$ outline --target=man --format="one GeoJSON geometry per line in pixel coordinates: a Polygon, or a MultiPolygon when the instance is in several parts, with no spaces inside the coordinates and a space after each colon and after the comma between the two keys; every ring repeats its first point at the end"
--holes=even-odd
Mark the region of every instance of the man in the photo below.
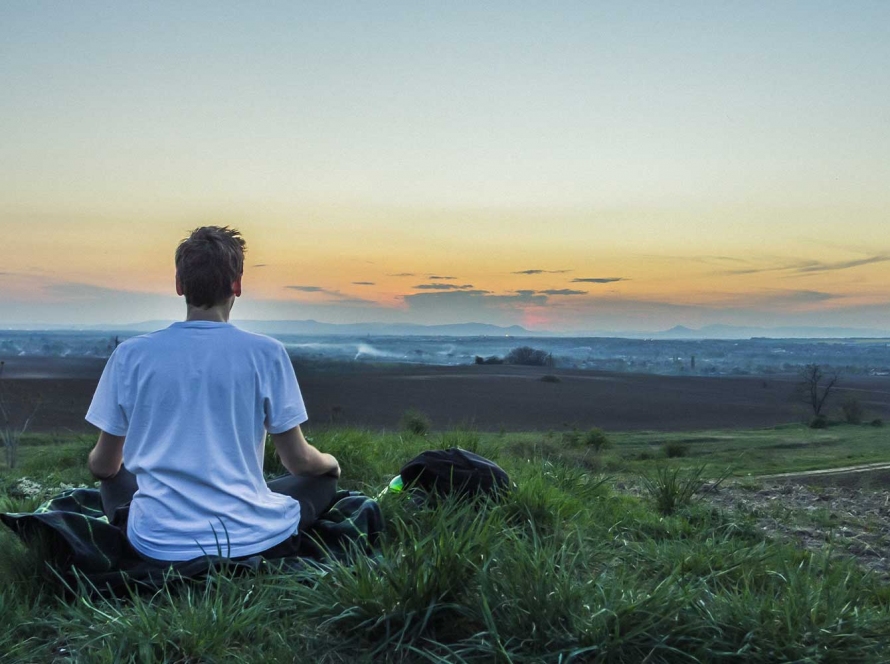
{"type": "Polygon", "coordinates": [[[233,558],[261,554],[271,558],[295,553],[299,533],[332,502],[340,472],[338,460],[307,443],[299,426],[308,418],[290,360],[281,342],[240,330],[227,322],[235,299],[241,295],[245,243],[237,229],[211,226],[196,229],[178,246],[175,256],[177,294],[186,298],[187,319],[163,330],[126,340],[115,349],[104,370],[85,419],[100,429],[99,440],[89,455],[88,468],[101,482],[102,505],[110,519],[118,508],[130,503],[126,536],[138,553],[152,561],[181,561],[212,554],[233,558]],[[289,475],[266,484],[262,475],[266,431],[270,434],[276,450],[289,475]]]}

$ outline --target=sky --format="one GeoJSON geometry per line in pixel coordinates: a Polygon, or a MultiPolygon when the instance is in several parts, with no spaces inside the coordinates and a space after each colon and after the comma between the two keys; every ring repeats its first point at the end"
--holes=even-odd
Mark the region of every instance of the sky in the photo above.
{"type": "Polygon", "coordinates": [[[779,2],[382,2],[303,3],[299,2],[0,2],[0,329],[5,324],[111,324],[184,317],[185,304],[175,296],[173,251],[192,228],[208,224],[237,226],[248,241],[243,294],[232,313],[238,319],[312,319],[328,322],[489,323],[568,333],[667,329],[675,325],[838,326],[890,330],[890,2],[779,2]]]}

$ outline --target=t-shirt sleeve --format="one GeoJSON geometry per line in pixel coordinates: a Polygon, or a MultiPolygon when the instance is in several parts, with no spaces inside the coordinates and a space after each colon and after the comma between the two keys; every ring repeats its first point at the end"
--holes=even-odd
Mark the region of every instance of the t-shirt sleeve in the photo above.
{"type": "Polygon", "coordinates": [[[105,366],[87,413],[85,419],[103,431],[116,436],[125,436],[128,429],[128,419],[121,403],[121,396],[122,386],[119,376],[120,369],[119,364],[120,353],[115,349],[105,366]]]}
{"type": "Polygon", "coordinates": [[[306,421],[308,416],[299,386],[289,357],[284,347],[279,345],[276,358],[268,375],[267,392],[264,402],[265,418],[265,426],[268,432],[274,434],[285,432],[306,421]]]}

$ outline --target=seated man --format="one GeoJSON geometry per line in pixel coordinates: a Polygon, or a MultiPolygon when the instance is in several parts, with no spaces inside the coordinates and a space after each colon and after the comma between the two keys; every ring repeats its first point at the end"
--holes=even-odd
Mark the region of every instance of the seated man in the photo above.
{"type": "Polygon", "coordinates": [[[177,294],[186,296],[187,319],[159,331],[126,340],[115,349],[104,370],[85,419],[102,430],[88,460],[90,472],[100,480],[104,510],[110,519],[117,507],[130,503],[126,536],[138,553],[152,561],[183,561],[210,554],[234,558],[260,554],[271,558],[295,553],[298,534],[329,506],[335,493],[340,470],[337,460],[307,443],[299,426],[308,418],[291,363],[283,344],[269,337],[245,332],[228,323],[230,310],[240,294],[245,243],[237,230],[210,226],[197,229],[178,246],[175,256],[177,294]],[[268,431],[283,465],[291,474],[267,484],[263,477],[264,441],[268,431]]]}

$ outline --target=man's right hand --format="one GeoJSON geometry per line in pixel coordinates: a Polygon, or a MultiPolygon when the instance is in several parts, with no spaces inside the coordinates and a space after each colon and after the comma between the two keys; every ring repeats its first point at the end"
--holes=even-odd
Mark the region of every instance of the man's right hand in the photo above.
{"type": "Polygon", "coordinates": [[[341,474],[341,471],[339,463],[333,455],[326,453],[321,454],[328,459],[331,469],[324,475],[329,475],[339,479],[341,474]]]}
{"type": "Polygon", "coordinates": [[[278,434],[271,434],[272,440],[282,464],[293,475],[315,476],[330,475],[340,478],[340,465],[333,455],[322,452],[306,441],[299,426],[292,429],[278,434]]]}

